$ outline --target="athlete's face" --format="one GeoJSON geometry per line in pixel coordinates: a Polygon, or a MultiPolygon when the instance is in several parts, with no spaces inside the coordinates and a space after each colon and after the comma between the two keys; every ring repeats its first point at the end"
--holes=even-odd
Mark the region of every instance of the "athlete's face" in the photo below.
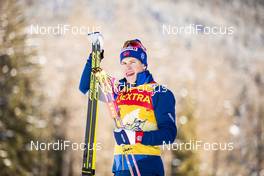
{"type": "Polygon", "coordinates": [[[145,70],[145,68],[146,68],[144,64],[142,64],[139,60],[132,57],[127,57],[122,60],[121,65],[124,76],[128,82],[128,83],[132,84],[135,83],[137,76],[137,74],[145,70]]]}

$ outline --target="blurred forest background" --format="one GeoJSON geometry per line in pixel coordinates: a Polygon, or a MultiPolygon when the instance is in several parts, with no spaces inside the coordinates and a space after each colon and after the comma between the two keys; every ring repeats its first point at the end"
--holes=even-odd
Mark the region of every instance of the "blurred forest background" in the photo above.
{"type": "MultiPolygon", "coordinates": [[[[40,151],[30,150],[30,141],[54,142],[59,139],[80,143],[84,141],[87,101],[87,97],[81,94],[78,89],[79,79],[91,47],[88,37],[84,35],[75,35],[68,33],[64,35],[40,35],[28,33],[31,25],[50,26],[62,25],[83,26],[100,29],[104,36],[105,42],[105,58],[101,66],[114,76],[121,78],[121,73],[119,69],[119,52],[124,41],[128,39],[140,38],[148,52],[149,68],[157,82],[167,86],[172,90],[177,98],[177,114],[178,138],[176,142],[187,142],[191,140],[200,140],[204,142],[234,143],[234,149],[230,151],[217,150],[213,151],[199,150],[192,150],[178,151],[164,150],[162,155],[165,165],[166,175],[191,176],[264,176],[264,13],[264,0],[163,0],[108,1],[104,0],[77,0],[73,1],[67,0],[0,0],[0,163],[0,176],[50,176],[57,175],[70,176],[81,175],[82,151],[54,151],[50,150],[40,151]],[[235,32],[231,35],[207,35],[200,33],[196,35],[171,35],[163,33],[162,27],[163,25],[182,26],[192,24],[200,24],[204,26],[233,26],[235,32]]],[[[98,139],[104,149],[97,152],[97,175],[111,175],[114,140],[112,136],[113,123],[104,104],[100,103],[98,139]]]]}

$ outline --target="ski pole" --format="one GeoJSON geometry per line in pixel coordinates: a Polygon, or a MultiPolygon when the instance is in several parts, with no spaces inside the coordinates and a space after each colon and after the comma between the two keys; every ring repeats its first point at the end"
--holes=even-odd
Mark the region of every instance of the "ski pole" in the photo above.
{"type": "MultiPolygon", "coordinates": [[[[102,85],[102,91],[104,95],[106,102],[109,108],[111,114],[115,121],[115,124],[117,128],[125,128],[125,126],[123,123],[121,118],[120,117],[119,112],[120,112],[116,103],[114,99],[113,86],[109,76],[101,69],[99,70],[97,70],[96,77],[98,80],[100,84],[101,87],[102,85]]],[[[131,175],[134,176],[133,170],[131,164],[127,155],[127,149],[125,149],[125,145],[122,145],[123,150],[125,154],[126,159],[131,175]]],[[[135,158],[133,154],[131,154],[132,159],[138,176],[140,176],[141,175],[135,158]]]]}

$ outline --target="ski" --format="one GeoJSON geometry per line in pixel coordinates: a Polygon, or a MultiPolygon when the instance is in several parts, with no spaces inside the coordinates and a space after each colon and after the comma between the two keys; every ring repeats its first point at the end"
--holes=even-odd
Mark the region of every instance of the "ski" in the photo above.
{"type": "Polygon", "coordinates": [[[94,176],[95,174],[96,149],[96,129],[97,125],[98,105],[98,99],[99,95],[98,86],[98,80],[96,79],[94,70],[97,70],[100,66],[100,62],[102,58],[101,54],[103,50],[102,47],[102,35],[98,32],[93,32],[95,33],[87,34],[91,37],[92,41],[92,59],[91,64],[92,70],[90,78],[90,88],[88,100],[88,104],[87,117],[85,135],[85,149],[83,155],[82,176],[94,176]]]}

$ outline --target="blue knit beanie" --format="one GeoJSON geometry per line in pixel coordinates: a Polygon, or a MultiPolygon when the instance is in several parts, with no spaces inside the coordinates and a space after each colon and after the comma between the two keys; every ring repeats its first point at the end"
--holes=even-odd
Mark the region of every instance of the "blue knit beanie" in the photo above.
{"type": "Polygon", "coordinates": [[[136,39],[134,40],[130,40],[133,42],[131,42],[132,44],[127,44],[129,45],[125,47],[121,50],[120,59],[120,63],[124,58],[128,57],[132,57],[138,59],[143,64],[146,66],[147,66],[147,55],[145,51],[146,51],[146,50],[140,41],[141,40],[136,39]],[[136,44],[133,44],[134,42],[136,44]]]}

